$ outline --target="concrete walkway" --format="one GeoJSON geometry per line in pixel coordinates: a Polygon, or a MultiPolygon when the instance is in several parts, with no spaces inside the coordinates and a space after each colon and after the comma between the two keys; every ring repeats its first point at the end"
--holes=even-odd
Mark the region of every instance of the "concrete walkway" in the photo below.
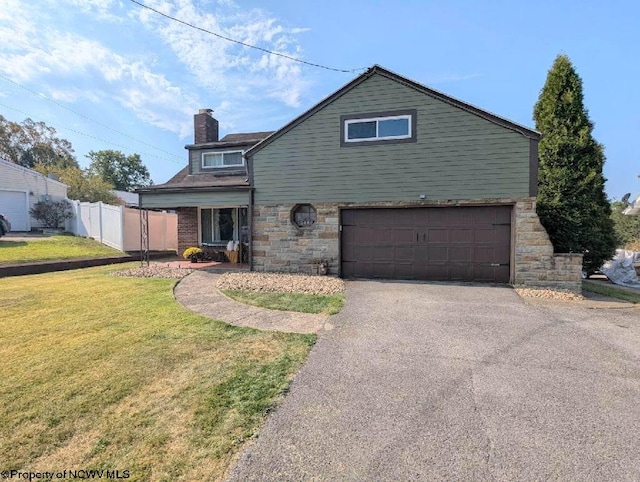
{"type": "Polygon", "coordinates": [[[176,300],[188,309],[196,313],[231,324],[265,330],[301,333],[316,333],[333,328],[328,316],[322,315],[264,309],[236,302],[223,295],[215,286],[216,280],[220,275],[202,270],[194,272],[184,278],[175,286],[174,293],[176,300]]]}

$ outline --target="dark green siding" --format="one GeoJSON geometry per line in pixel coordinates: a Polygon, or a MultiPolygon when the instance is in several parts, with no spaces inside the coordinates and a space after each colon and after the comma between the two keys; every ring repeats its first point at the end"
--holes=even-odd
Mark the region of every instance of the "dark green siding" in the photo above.
{"type": "Polygon", "coordinates": [[[249,191],[218,191],[214,192],[196,191],[185,193],[144,193],[140,194],[140,205],[144,208],[160,208],[169,209],[181,207],[194,207],[198,206],[225,207],[246,206],[249,202],[249,191]]]}
{"type": "Polygon", "coordinates": [[[201,161],[202,151],[198,150],[189,150],[190,173],[197,174],[201,172],[201,161]]]}
{"type": "MultiPolygon", "coordinates": [[[[220,169],[202,169],[202,156],[204,153],[237,151],[245,151],[249,148],[245,146],[239,147],[232,147],[213,149],[193,149],[189,150],[189,161],[191,170],[191,174],[198,174],[204,171],[209,173],[214,172],[220,172],[220,169]]],[[[241,167],[235,167],[232,169],[246,172],[246,168],[243,166],[241,167]]]]}
{"type": "Polygon", "coordinates": [[[529,196],[529,139],[520,134],[392,80],[375,74],[255,154],[253,161],[256,204],[270,204],[308,202],[412,201],[424,194],[427,200],[510,198],[529,196]],[[417,143],[340,147],[340,116],[401,109],[417,109],[417,143]]]}

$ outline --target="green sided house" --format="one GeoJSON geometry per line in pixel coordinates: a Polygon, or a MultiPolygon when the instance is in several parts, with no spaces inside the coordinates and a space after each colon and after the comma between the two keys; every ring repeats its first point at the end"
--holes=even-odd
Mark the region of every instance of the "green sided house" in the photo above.
{"type": "Polygon", "coordinates": [[[464,281],[524,284],[561,287],[580,291],[581,255],[556,255],[535,211],[539,133],[410,80],[376,65],[277,131],[248,134],[232,134],[218,140],[218,123],[206,109],[194,116],[195,143],[187,146],[190,163],[167,183],[139,190],[141,208],[177,209],[179,251],[193,245],[222,246],[232,239],[247,244],[251,270],[317,273],[319,264],[327,264],[329,274],[352,278],[464,281]]]}

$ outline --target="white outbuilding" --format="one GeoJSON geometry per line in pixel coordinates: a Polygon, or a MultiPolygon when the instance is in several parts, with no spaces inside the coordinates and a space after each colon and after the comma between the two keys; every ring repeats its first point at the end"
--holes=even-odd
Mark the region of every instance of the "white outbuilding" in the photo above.
{"type": "Polygon", "coordinates": [[[51,178],[44,176],[36,171],[18,165],[0,158],[0,212],[6,216],[11,224],[11,231],[29,231],[35,228],[43,227],[42,223],[30,217],[29,210],[33,205],[39,201],[48,199],[53,200],[67,199],[67,185],[51,178]]]}

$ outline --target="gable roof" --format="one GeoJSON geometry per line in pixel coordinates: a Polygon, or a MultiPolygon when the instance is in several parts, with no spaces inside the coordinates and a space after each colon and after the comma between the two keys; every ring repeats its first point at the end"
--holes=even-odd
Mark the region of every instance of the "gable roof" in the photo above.
{"type": "Polygon", "coordinates": [[[250,157],[307,119],[369,78],[376,74],[380,75],[414,89],[424,94],[456,107],[501,126],[519,133],[528,138],[539,140],[541,133],[497,115],[433,89],[388,70],[376,64],[360,75],[278,130],[273,133],[268,137],[252,147],[244,155],[250,157]]]}
{"type": "Polygon", "coordinates": [[[136,189],[136,193],[147,193],[157,191],[172,191],[181,192],[186,189],[192,189],[196,188],[207,189],[221,189],[223,188],[236,189],[248,188],[250,186],[247,174],[229,173],[221,174],[207,173],[189,174],[189,167],[186,166],[165,183],[136,189]]]}
{"type": "Polygon", "coordinates": [[[27,168],[14,163],[3,158],[0,158],[0,167],[8,168],[19,171],[26,174],[29,174],[37,178],[43,179],[47,182],[54,183],[67,187],[68,185],[60,181],[48,176],[45,176],[39,172],[32,169],[27,168]]]}

